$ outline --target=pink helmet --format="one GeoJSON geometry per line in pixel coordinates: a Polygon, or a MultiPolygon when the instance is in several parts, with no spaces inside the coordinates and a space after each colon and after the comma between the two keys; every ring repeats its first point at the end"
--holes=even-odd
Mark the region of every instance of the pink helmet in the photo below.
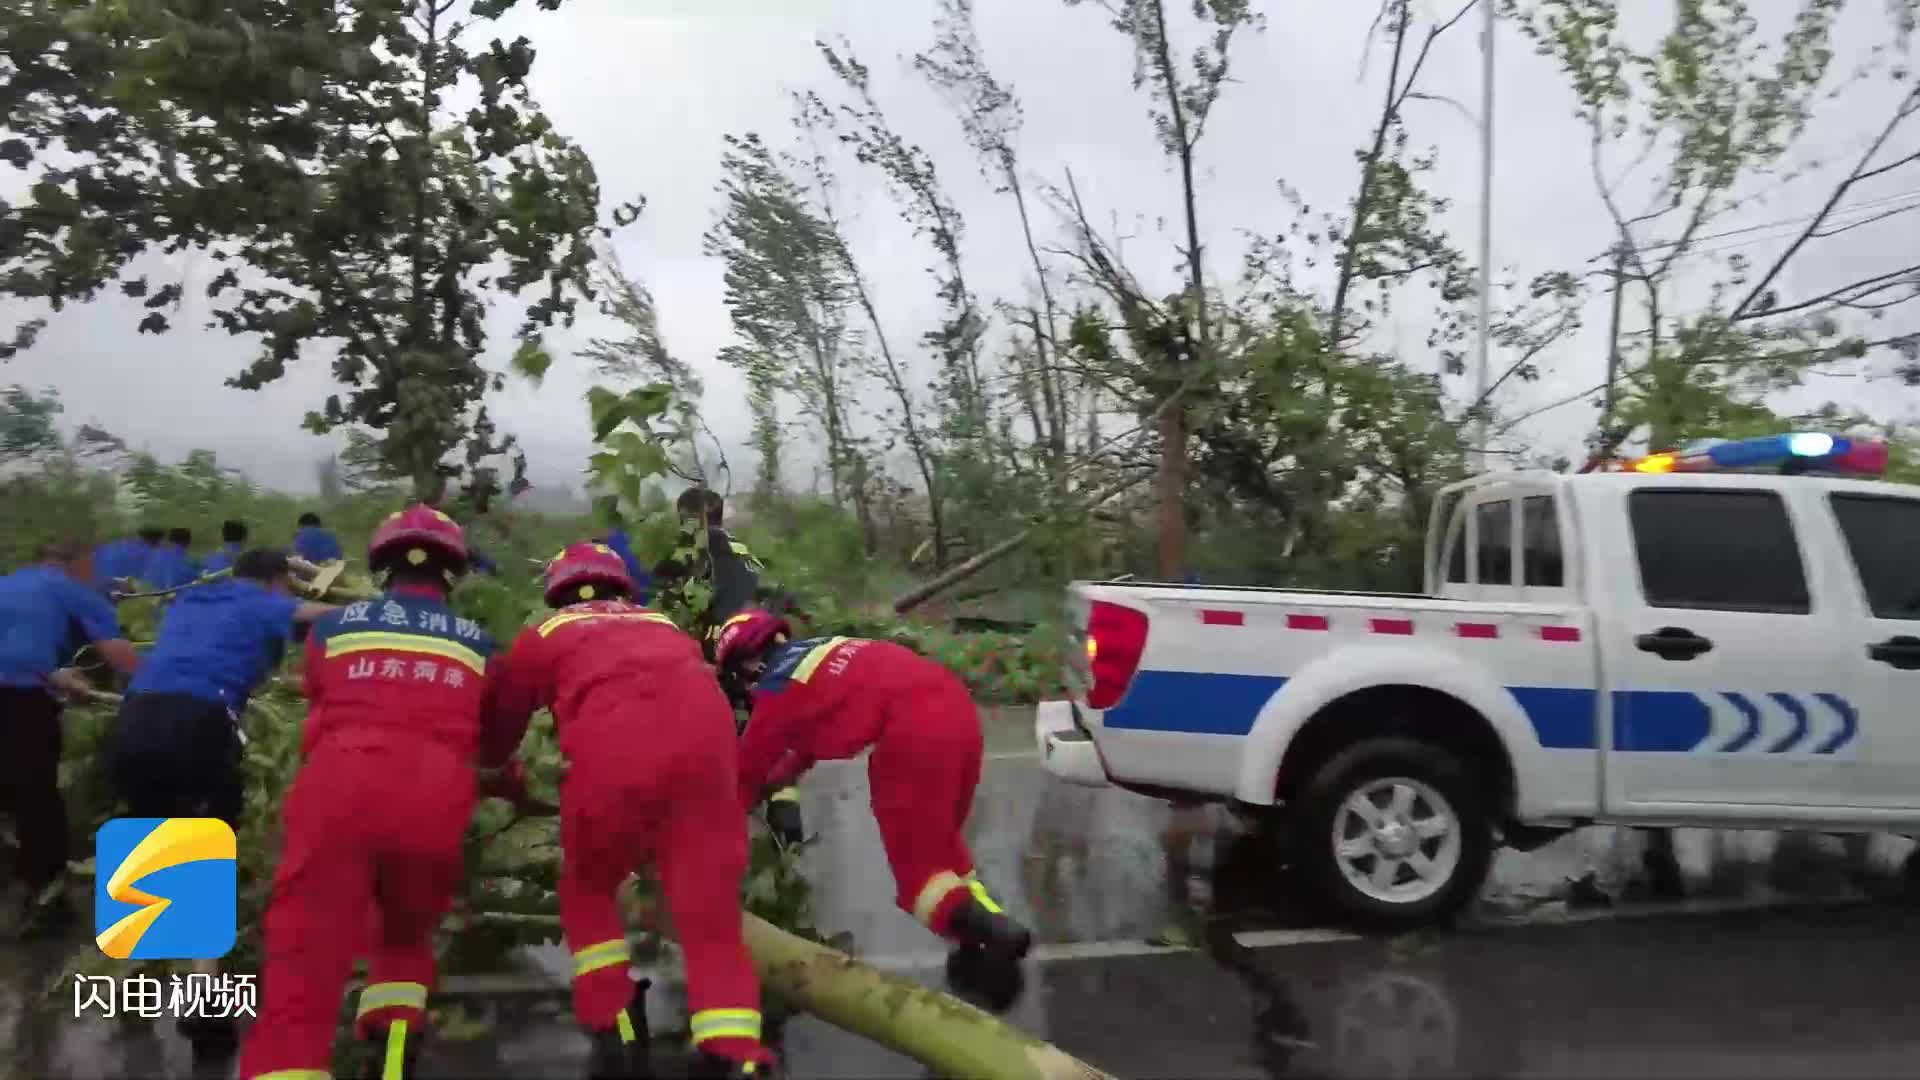
{"type": "Polygon", "coordinates": [[[773,645],[790,637],[793,630],[786,619],[760,609],[747,609],[728,618],[718,630],[714,651],[715,663],[723,669],[761,654],[773,645]]]}
{"type": "Polygon", "coordinates": [[[604,585],[631,597],[635,587],[620,556],[607,545],[593,542],[571,544],[552,559],[545,569],[545,599],[548,606],[558,607],[567,602],[577,587],[585,585],[604,585]]]}
{"type": "Polygon", "coordinates": [[[368,555],[369,565],[376,570],[405,563],[416,566],[424,565],[436,554],[453,564],[451,568],[463,572],[469,557],[462,528],[448,515],[424,504],[416,504],[391,515],[377,527],[369,545],[368,555]]]}

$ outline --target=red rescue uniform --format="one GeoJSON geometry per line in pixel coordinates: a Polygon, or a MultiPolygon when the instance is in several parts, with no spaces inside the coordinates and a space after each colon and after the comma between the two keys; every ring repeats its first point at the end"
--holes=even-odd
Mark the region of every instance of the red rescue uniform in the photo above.
{"type": "Polygon", "coordinates": [[[752,715],[740,743],[741,802],[751,808],[768,789],[790,784],[817,761],[851,759],[870,746],[869,770],[872,807],[898,888],[897,904],[942,937],[953,938],[951,917],[971,894],[994,915],[1000,911],[974,877],[974,861],[962,835],[981,772],[982,737],[976,710],[965,684],[937,663],[890,642],[834,637],[787,642],[774,648],[754,689],[752,715]]]}
{"type": "Polygon", "coordinates": [[[314,624],[306,645],[304,686],[310,705],[303,741],[305,760],[282,806],[285,837],[265,921],[265,964],[262,1006],[245,1042],[239,1075],[256,1080],[328,1076],[342,989],[369,937],[363,912],[374,911],[369,977],[357,1011],[361,1034],[405,1020],[417,1027],[435,979],[431,935],[448,910],[463,875],[463,840],[476,800],[474,761],[480,742],[493,641],[480,626],[455,616],[432,589],[407,588],[327,614],[314,624]]]}
{"type": "Polygon", "coordinates": [[[577,1020],[592,1032],[615,1028],[634,993],[626,971],[631,960],[615,892],[632,870],[654,861],[684,956],[694,1047],[740,1063],[770,1061],[760,1042],[759,985],[743,940],[739,890],[748,862],[747,825],[734,800],[737,782],[734,714],[696,644],[664,615],[618,600],[568,605],[522,633],[502,663],[495,687],[495,707],[503,722],[492,729],[481,762],[494,767],[508,760],[533,710],[550,708],[567,766],[561,789],[563,868],[559,894],[562,929],[574,957],[574,997],[577,1020]]]}

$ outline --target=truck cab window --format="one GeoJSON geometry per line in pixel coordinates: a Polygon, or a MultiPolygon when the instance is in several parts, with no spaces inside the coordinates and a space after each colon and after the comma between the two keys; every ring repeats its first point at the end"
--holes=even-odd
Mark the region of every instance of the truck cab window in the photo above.
{"type": "Polygon", "coordinates": [[[1478,583],[1484,585],[1512,585],[1512,503],[1509,499],[1481,504],[1475,507],[1478,536],[1478,583]]]}
{"type": "Polygon", "coordinates": [[[1920,501],[1873,495],[1834,494],[1830,499],[1874,618],[1894,620],[1920,620],[1920,536],[1920,501]]]}
{"type": "Polygon", "coordinates": [[[1532,587],[1560,587],[1565,584],[1561,543],[1553,496],[1527,496],[1522,501],[1523,560],[1524,585],[1532,587]]]}
{"type": "Polygon", "coordinates": [[[1801,554],[1785,507],[1777,493],[1758,491],[1669,489],[1640,489],[1629,495],[1629,512],[1643,594],[1652,607],[1805,614],[1811,607],[1801,554]]]}

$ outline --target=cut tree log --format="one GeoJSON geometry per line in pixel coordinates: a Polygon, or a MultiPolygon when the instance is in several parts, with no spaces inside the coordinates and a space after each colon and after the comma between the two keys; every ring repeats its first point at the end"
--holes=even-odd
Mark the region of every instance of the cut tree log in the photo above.
{"type": "Polygon", "coordinates": [[[797,1009],[917,1061],[939,1076],[991,1080],[1111,1080],[1108,1074],[982,1010],[900,976],[875,969],[838,950],[800,938],[754,916],[745,915],[745,939],[763,985],[797,1009]]]}
{"type": "MultiPolygon", "coordinates": [[[[844,952],[801,938],[751,914],[744,914],[744,938],[763,988],[777,995],[791,1007],[919,1062],[937,1076],[985,1080],[1113,1080],[1113,1076],[986,1012],[946,994],[863,963],[844,952]]],[[[658,903],[647,899],[630,908],[648,929],[671,938],[672,929],[658,903]]],[[[477,921],[510,921],[517,924],[557,925],[554,916],[476,913],[477,921]]]]}

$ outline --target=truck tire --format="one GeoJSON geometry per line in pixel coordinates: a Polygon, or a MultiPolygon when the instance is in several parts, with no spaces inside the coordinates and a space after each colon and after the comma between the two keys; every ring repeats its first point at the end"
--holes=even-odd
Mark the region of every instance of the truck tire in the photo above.
{"type": "Polygon", "coordinates": [[[1477,897],[1490,866],[1494,841],[1484,784],[1466,760],[1444,747],[1403,737],[1381,737],[1360,742],[1333,756],[1316,770],[1299,797],[1289,832],[1291,862],[1299,879],[1333,920],[1369,931],[1400,932],[1447,923],[1477,897]]]}

